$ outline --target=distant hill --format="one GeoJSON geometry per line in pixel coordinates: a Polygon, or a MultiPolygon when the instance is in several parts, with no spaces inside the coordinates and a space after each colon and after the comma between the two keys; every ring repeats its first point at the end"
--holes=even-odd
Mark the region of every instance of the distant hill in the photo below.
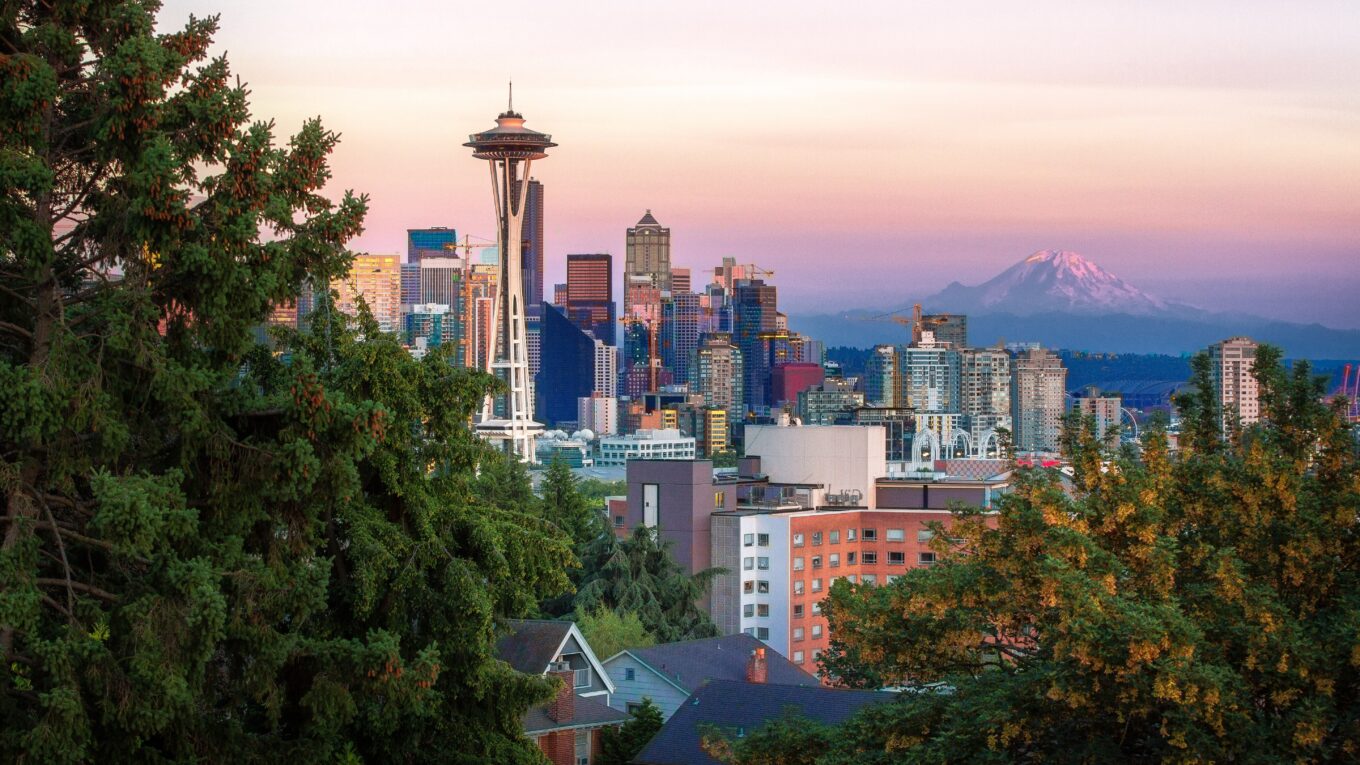
{"type": "MultiPolygon", "coordinates": [[[[1360,358],[1360,330],[1333,329],[1317,324],[1297,324],[1247,315],[1215,313],[1165,300],[1140,290],[1074,252],[1040,250],[985,283],[970,288],[956,282],[921,302],[925,311],[968,314],[970,343],[985,346],[999,341],[1038,342],[1048,347],[1078,350],[1179,355],[1193,353],[1229,336],[1244,335],[1282,347],[1287,356],[1298,358],[1360,358]]],[[[790,327],[833,346],[869,347],[881,343],[901,343],[909,341],[907,328],[884,321],[881,312],[854,310],[832,315],[790,315],[790,327]]]]}

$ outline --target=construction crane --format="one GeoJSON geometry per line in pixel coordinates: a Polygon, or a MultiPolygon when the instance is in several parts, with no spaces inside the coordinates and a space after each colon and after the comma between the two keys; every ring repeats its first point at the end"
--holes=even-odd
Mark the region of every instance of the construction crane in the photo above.
{"type": "MultiPolygon", "coordinates": [[[[775,274],[774,270],[765,269],[753,264],[734,264],[732,267],[733,271],[740,271],[742,275],[740,278],[749,278],[756,276],[763,278],[773,278],[775,274]]],[[[729,285],[737,278],[731,273],[726,273],[726,279],[729,285]]],[[[703,273],[711,273],[716,274],[719,269],[711,268],[703,269],[703,273]]]]}
{"type": "Polygon", "coordinates": [[[460,250],[464,258],[470,258],[470,253],[473,248],[480,249],[499,246],[497,242],[478,237],[479,243],[473,243],[471,236],[465,234],[461,243],[457,242],[444,244],[444,249],[453,252],[456,258],[460,250]]]}
{"type": "Polygon", "coordinates": [[[897,310],[874,316],[860,318],[856,320],[879,322],[893,322],[901,325],[912,332],[913,341],[919,341],[919,327],[921,322],[922,312],[921,304],[917,303],[913,305],[910,317],[903,316],[903,310],[897,310]]]}

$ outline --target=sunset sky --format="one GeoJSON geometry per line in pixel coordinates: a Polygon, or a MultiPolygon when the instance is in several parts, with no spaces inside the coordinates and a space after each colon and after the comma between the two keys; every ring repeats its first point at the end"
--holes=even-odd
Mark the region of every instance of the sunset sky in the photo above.
{"type": "Polygon", "coordinates": [[[728,255],[775,270],[782,303],[795,313],[896,305],[957,280],[977,284],[1037,249],[1073,249],[1148,291],[1205,306],[1360,327],[1360,2],[1231,2],[827,3],[658,2],[518,3],[174,0],[161,11],[162,30],[178,26],[191,14],[222,13],[217,48],[251,89],[254,113],[289,133],[314,114],[344,137],[333,160],[335,192],[349,187],[372,195],[366,231],[354,247],[375,252],[403,252],[405,228],[444,224],[479,237],[494,235],[487,170],[460,144],[504,109],[506,80],[514,77],[517,109],[561,145],[533,171],[546,187],[548,284],[562,280],[566,252],[613,252],[621,266],[625,230],[648,208],[673,231],[674,264],[701,271],[728,255]]]}

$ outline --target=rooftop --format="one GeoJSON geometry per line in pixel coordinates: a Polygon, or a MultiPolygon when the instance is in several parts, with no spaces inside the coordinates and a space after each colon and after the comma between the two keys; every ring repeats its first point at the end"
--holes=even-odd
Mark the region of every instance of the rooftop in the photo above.
{"type": "Polygon", "coordinates": [[[758,648],[767,648],[768,682],[779,684],[817,686],[819,681],[752,636],[740,633],[734,635],[677,642],[629,650],[632,655],[691,694],[706,682],[717,680],[744,681],[748,661],[752,652],[758,648]]]}

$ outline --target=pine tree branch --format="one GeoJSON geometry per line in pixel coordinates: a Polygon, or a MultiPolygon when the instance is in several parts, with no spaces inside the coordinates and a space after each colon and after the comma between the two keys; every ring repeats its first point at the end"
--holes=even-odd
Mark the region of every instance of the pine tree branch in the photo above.
{"type": "Polygon", "coordinates": [[[115,595],[95,586],[76,581],[72,581],[52,578],[35,578],[34,583],[40,586],[68,586],[76,590],[115,604],[119,600],[115,595]]]}
{"type": "Polygon", "coordinates": [[[56,539],[67,587],[67,610],[68,618],[75,611],[74,594],[71,576],[71,568],[66,550],[65,543],[60,532],[60,528],[55,519],[48,504],[35,491],[35,497],[43,509],[54,533],[54,538],[56,539]]]}
{"type": "Polygon", "coordinates": [[[31,331],[12,323],[0,321],[0,331],[6,331],[30,341],[34,339],[31,331]]]}

